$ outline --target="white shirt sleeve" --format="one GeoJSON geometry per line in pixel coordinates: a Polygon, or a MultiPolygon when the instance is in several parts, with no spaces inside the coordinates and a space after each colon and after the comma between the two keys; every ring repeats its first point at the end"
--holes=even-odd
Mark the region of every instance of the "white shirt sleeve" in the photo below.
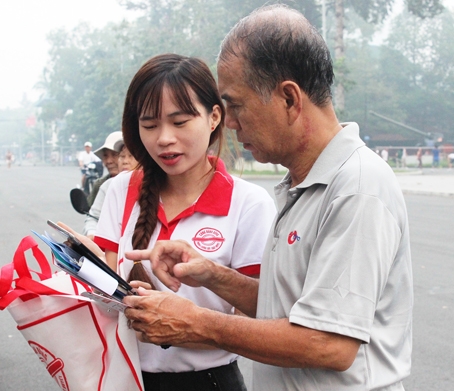
{"type": "Polygon", "coordinates": [[[122,172],[113,178],[106,194],[96,231],[96,237],[100,238],[105,241],[118,245],[121,235],[121,227],[123,216],[126,198],[129,182],[132,172],[122,172]]]}
{"type": "Polygon", "coordinates": [[[106,194],[109,187],[113,178],[111,178],[102,184],[94,201],[89,211],[89,215],[87,215],[85,221],[84,225],[83,234],[87,236],[90,235],[95,235],[97,227],[98,221],[99,220],[95,219],[100,217],[106,194]]]}
{"type": "MultiPolygon", "coordinates": [[[[276,215],[276,207],[274,201],[268,193],[262,188],[256,187],[253,192],[249,191],[242,194],[242,198],[247,197],[244,201],[245,210],[240,217],[236,228],[235,239],[235,244],[233,248],[231,259],[231,267],[235,269],[251,265],[259,265],[262,261],[263,251],[274,219],[276,215]]],[[[238,181],[235,185],[237,187],[238,181]]]]}

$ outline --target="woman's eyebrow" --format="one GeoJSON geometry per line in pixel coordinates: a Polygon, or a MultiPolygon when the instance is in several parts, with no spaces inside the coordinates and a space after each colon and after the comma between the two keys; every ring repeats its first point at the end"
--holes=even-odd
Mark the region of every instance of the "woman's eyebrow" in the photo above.
{"type": "Polygon", "coordinates": [[[139,121],[141,121],[154,120],[155,118],[154,116],[146,115],[139,117],[139,121]]]}
{"type": "MultiPolygon", "coordinates": [[[[174,117],[179,115],[183,115],[187,114],[186,112],[179,110],[168,114],[167,117],[169,118],[174,117]]],[[[139,118],[139,121],[155,120],[156,119],[154,116],[148,115],[144,115],[139,118]]]]}

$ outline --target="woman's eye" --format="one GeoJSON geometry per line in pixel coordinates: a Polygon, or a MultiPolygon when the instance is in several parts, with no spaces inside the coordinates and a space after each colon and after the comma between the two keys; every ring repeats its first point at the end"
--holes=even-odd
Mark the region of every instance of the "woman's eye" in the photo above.
{"type": "Polygon", "coordinates": [[[188,120],[183,120],[181,121],[176,121],[173,123],[177,126],[181,126],[188,122],[188,120]]]}

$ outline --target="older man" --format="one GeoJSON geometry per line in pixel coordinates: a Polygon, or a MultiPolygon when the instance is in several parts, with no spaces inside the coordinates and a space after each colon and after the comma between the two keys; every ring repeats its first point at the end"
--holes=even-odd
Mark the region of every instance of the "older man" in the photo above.
{"type": "Polygon", "coordinates": [[[182,283],[209,288],[250,317],[227,315],[201,308],[170,293],[139,290],[141,297],[126,297],[125,302],[133,306],[125,312],[142,340],[157,344],[180,344],[196,342],[217,346],[255,360],[253,368],[253,389],[257,391],[294,390],[340,391],[345,390],[403,390],[402,380],[410,373],[412,307],[413,303],[409,232],[405,203],[394,174],[388,165],[361,141],[357,123],[338,123],[332,103],[330,90],[333,80],[332,60],[323,39],[301,14],[284,6],[270,6],[258,10],[239,22],[227,36],[222,44],[218,65],[219,89],[227,105],[226,126],[236,130],[238,140],[261,162],[280,163],[290,171],[275,189],[279,212],[269,236],[263,259],[260,282],[213,263],[183,242],[159,242],[152,251],[135,251],[125,255],[131,259],[150,259],[156,276],[175,292],[182,283]]]}
{"type": "Polygon", "coordinates": [[[102,160],[103,165],[107,168],[108,173],[95,181],[93,188],[87,198],[88,204],[91,208],[102,184],[111,178],[115,177],[119,172],[118,162],[119,152],[115,151],[115,146],[117,142],[122,141],[122,131],[117,131],[109,134],[106,139],[103,145],[94,152],[95,155],[102,160]]]}

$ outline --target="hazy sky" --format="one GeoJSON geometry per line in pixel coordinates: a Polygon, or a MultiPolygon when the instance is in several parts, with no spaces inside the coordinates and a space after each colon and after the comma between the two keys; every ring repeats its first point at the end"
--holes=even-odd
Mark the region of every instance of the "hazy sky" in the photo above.
{"type": "Polygon", "coordinates": [[[82,21],[87,21],[95,27],[103,27],[108,21],[119,21],[129,14],[118,4],[117,0],[0,0],[0,108],[12,107],[18,107],[24,93],[31,99],[38,97],[37,93],[32,91],[34,85],[39,79],[40,74],[46,63],[49,46],[46,39],[48,32],[56,28],[63,27],[71,29],[82,21]]]}

